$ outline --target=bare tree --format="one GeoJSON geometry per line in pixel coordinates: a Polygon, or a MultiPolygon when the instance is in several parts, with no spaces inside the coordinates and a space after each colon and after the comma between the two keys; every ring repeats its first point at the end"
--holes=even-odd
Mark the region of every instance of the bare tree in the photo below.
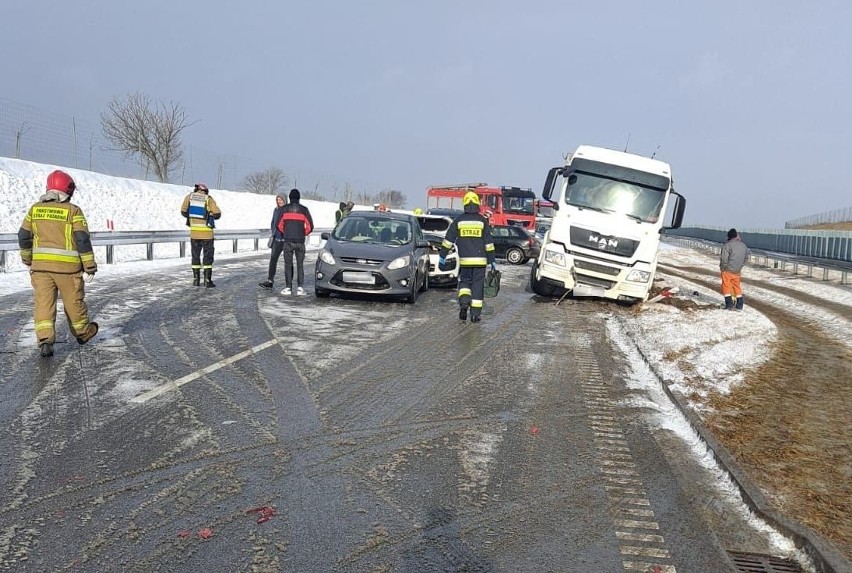
{"type": "Polygon", "coordinates": [[[263,171],[254,172],[247,175],[242,182],[242,187],[247,191],[254,193],[275,195],[282,191],[288,184],[289,179],[285,172],[279,168],[269,168],[263,171]]]}
{"type": "Polygon", "coordinates": [[[181,105],[174,103],[154,102],[147,94],[136,92],[123,99],[113,98],[108,105],[108,111],[101,113],[101,124],[105,138],[114,145],[116,150],[124,152],[128,157],[138,156],[153,173],[160,182],[168,182],[170,174],[183,163],[183,151],[180,136],[182,131],[194,123],[188,121],[186,113],[181,105]]]}
{"type": "Polygon", "coordinates": [[[383,203],[390,208],[403,208],[406,202],[406,198],[401,191],[390,189],[385,189],[376,194],[374,198],[376,202],[383,203]]]}

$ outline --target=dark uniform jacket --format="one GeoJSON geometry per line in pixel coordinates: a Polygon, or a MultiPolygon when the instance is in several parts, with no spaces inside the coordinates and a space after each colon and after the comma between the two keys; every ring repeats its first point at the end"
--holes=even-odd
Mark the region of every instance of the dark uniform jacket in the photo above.
{"type": "Polygon", "coordinates": [[[18,240],[22,262],[33,270],[67,274],[77,273],[83,271],[94,273],[97,269],[86,219],[81,209],[76,205],[60,199],[68,196],[52,191],[42,196],[39,201],[30,208],[18,232],[18,240]]]}
{"type": "Polygon", "coordinates": [[[461,267],[484,267],[494,262],[495,256],[495,249],[488,220],[480,214],[478,206],[474,204],[465,205],[465,212],[454,220],[448,229],[439,251],[440,257],[444,258],[455,243],[461,267]]]}

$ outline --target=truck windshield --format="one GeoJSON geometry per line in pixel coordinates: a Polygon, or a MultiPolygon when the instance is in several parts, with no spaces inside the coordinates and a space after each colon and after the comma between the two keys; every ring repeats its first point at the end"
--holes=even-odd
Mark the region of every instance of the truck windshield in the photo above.
{"type": "Polygon", "coordinates": [[[535,197],[529,197],[531,198],[508,196],[504,196],[502,201],[503,211],[507,213],[524,214],[533,215],[535,212],[535,197]]]}
{"type": "Polygon", "coordinates": [[[622,214],[640,221],[653,223],[658,221],[665,196],[665,190],[637,183],[574,170],[569,176],[564,200],[567,204],[580,208],[588,208],[594,210],[622,214]]]}

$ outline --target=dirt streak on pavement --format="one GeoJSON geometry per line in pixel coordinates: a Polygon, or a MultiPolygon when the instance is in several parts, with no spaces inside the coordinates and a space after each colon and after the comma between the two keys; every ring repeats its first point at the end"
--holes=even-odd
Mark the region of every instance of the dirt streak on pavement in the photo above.
{"type": "MultiPolygon", "coordinates": [[[[750,296],[747,303],[769,318],[778,328],[778,336],[772,358],[747,374],[743,383],[735,387],[728,395],[716,394],[708,401],[714,412],[705,419],[706,425],[737,460],[780,512],[803,523],[834,543],[848,558],[852,556],[852,426],[849,419],[852,408],[852,352],[844,345],[828,336],[817,327],[783,309],[750,296]]],[[[790,289],[759,281],[750,281],[755,285],[834,312],[847,314],[849,308],[790,289]]],[[[666,267],[665,272],[715,289],[717,285],[715,274],[699,267],[666,267]],[[713,277],[712,281],[697,279],[694,275],[713,277]],[[680,274],[675,268],[691,274],[680,274]]]]}

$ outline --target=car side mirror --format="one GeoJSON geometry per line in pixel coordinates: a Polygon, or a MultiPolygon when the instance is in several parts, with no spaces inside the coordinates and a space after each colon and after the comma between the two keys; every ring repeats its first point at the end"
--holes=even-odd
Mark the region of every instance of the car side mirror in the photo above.
{"type": "Polygon", "coordinates": [[[327,240],[331,237],[330,236],[329,232],[322,232],[321,235],[320,234],[322,240],[327,240]]]}
{"type": "Polygon", "coordinates": [[[430,246],[429,242],[425,240],[418,240],[416,243],[416,248],[429,248],[430,246]]]}

